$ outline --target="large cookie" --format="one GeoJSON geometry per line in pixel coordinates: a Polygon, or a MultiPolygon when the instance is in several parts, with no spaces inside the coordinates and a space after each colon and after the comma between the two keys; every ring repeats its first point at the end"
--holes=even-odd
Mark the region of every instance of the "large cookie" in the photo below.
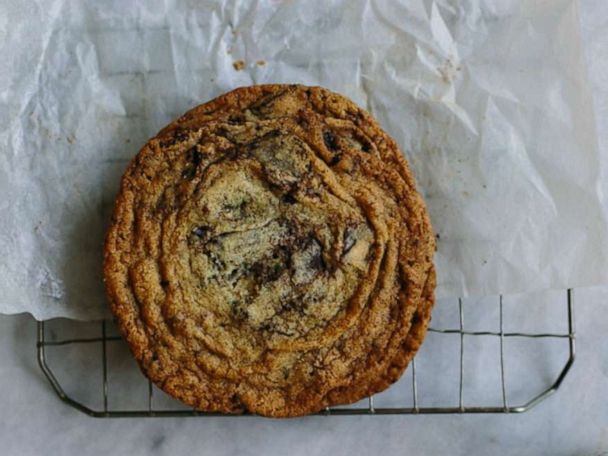
{"type": "Polygon", "coordinates": [[[130,164],[123,178],[105,245],[105,280],[108,297],[119,325],[144,373],[167,393],[200,410],[238,413],[244,411],[275,417],[304,415],[335,404],[351,403],[382,390],[398,379],[424,338],[434,297],[435,276],[432,261],[435,243],[427,213],[412,176],[396,144],[367,113],[345,98],[322,88],[292,85],[265,85],[237,89],[188,112],[148,142],[130,164]]]}

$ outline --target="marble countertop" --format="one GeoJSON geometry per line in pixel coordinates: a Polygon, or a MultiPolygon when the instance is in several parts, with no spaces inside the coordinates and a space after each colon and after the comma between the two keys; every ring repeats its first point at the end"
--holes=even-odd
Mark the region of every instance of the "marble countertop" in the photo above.
{"type": "MultiPolygon", "coordinates": [[[[593,456],[608,455],[608,349],[607,286],[576,290],[577,359],[557,394],[522,415],[488,415],[309,417],[301,419],[280,421],[260,418],[130,419],[92,419],[61,403],[53,393],[37,365],[35,349],[36,322],[28,315],[0,316],[0,430],[1,453],[9,455],[47,455],[114,454],[145,455],[204,454],[228,455],[281,454],[333,455],[350,454],[439,454],[568,455],[593,456]]],[[[603,153],[608,153],[608,16],[608,2],[604,0],[580,0],[580,10],[583,38],[594,97],[600,147],[603,153]]],[[[603,175],[608,177],[608,170],[602,170],[603,175]]]]}
{"type": "Polygon", "coordinates": [[[557,393],[526,413],[506,415],[456,415],[313,417],[291,420],[273,420],[261,418],[187,418],[99,419],[89,418],[59,401],[38,369],[35,352],[36,323],[30,316],[0,317],[0,390],[2,454],[13,455],[60,455],[101,454],[156,455],[193,454],[237,455],[278,454],[303,455],[405,454],[412,455],[441,454],[564,455],[593,456],[608,455],[608,350],[606,307],[608,287],[575,290],[578,350],[576,362],[557,393]]]}

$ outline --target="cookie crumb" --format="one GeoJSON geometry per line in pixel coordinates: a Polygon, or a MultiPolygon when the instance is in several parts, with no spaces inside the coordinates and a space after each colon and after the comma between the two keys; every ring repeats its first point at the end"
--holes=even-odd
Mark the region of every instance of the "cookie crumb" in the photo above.
{"type": "Polygon", "coordinates": [[[242,71],[245,66],[245,62],[242,60],[238,60],[233,62],[233,66],[236,71],[242,71]]]}
{"type": "Polygon", "coordinates": [[[258,66],[262,66],[266,65],[266,61],[262,59],[258,60],[257,59],[256,63],[258,66]]]}

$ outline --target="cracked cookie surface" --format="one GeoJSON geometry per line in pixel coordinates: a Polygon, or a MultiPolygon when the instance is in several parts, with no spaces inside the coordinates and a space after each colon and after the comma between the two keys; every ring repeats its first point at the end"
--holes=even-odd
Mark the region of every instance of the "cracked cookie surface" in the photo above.
{"type": "Polygon", "coordinates": [[[116,320],[143,372],[167,393],[200,410],[236,413],[245,411],[268,416],[299,416],[333,405],[350,403],[382,390],[398,379],[424,338],[434,298],[435,277],[432,262],[434,238],[426,210],[409,169],[396,144],[367,113],[345,98],[322,88],[293,85],[265,85],[237,89],[189,111],[150,140],[135,157],[124,174],[105,245],[104,272],[107,293],[116,320]]]}

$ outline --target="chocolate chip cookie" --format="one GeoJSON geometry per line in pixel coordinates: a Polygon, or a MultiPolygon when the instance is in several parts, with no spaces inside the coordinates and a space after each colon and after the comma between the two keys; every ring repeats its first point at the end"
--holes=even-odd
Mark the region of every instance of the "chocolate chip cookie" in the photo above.
{"type": "Polygon", "coordinates": [[[186,113],[148,142],[129,165],[123,177],[105,244],[104,273],[108,297],[117,322],[143,372],[166,393],[200,410],[235,413],[248,412],[272,417],[303,416],[333,405],[351,403],[383,390],[398,379],[424,339],[434,299],[435,275],[432,262],[435,246],[429,218],[406,161],[396,144],[367,113],[346,98],[322,88],[294,85],[264,85],[236,89],[186,113]]]}

